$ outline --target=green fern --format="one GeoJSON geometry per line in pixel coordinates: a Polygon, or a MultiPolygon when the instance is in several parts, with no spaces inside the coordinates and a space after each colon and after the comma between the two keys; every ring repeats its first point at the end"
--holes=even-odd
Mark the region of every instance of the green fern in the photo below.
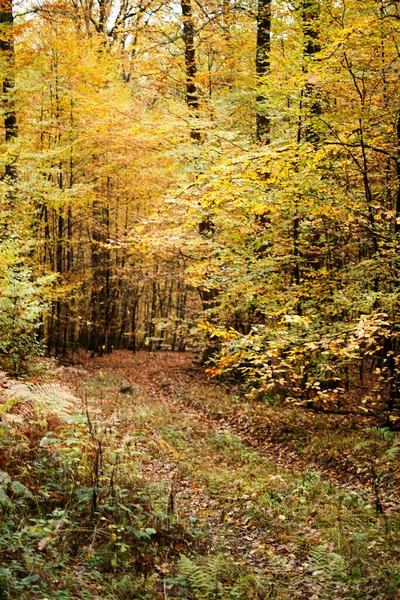
{"type": "Polygon", "coordinates": [[[5,471],[0,471],[0,507],[4,510],[12,510],[14,507],[14,505],[11,498],[9,497],[8,492],[11,491],[15,496],[26,499],[32,499],[33,496],[29,489],[23,484],[16,480],[12,481],[9,475],[5,471]]]}
{"type": "Polygon", "coordinates": [[[11,481],[11,479],[7,473],[3,471],[0,471],[0,487],[6,487],[11,481]]]}
{"type": "Polygon", "coordinates": [[[180,572],[186,581],[190,591],[195,598],[200,598],[203,600],[219,597],[221,589],[221,583],[218,581],[226,566],[225,561],[218,556],[210,558],[200,564],[196,563],[187,557],[183,555],[180,558],[180,572]]]}
{"type": "Polygon", "coordinates": [[[381,458],[384,457],[393,458],[400,450],[400,441],[398,433],[384,427],[371,427],[366,430],[372,437],[361,442],[355,446],[355,451],[368,450],[376,456],[381,458]]]}
{"type": "Polygon", "coordinates": [[[368,427],[367,432],[372,434],[376,436],[376,437],[380,439],[388,442],[392,442],[395,438],[397,434],[388,428],[384,427],[378,427],[374,426],[374,427],[369,428],[368,427]]]}
{"type": "Polygon", "coordinates": [[[313,577],[317,578],[321,588],[320,593],[326,594],[326,598],[331,598],[331,593],[337,590],[338,586],[346,581],[347,575],[348,565],[345,559],[339,554],[330,551],[325,545],[315,547],[310,553],[309,562],[313,577]]]}
{"type": "Polygon", "coordinates": [[[25,485],[18,481],[13,481],[11,484],[11,489],[13,493],[17,496],[22,497],[26,499],[33,499],[33,495],[30,491],[25,485]]]}
{"type": "Polygon", "coordinates": [[[15,507],[14,506],[12,502],[5,492],[4,488],[0,488],[0,505],[1,509],[6,510],[11,510],[15,507]]]}

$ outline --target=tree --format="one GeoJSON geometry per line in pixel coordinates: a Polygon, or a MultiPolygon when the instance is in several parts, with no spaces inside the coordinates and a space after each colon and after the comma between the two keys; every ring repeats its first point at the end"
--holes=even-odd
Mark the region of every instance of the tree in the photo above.
{"type": "MultiPolygon", "coordinates": [[[[17,137],[17,121],[14,100],[14,66],[15,62],[14,53],[14,22],[12,0],[2,0],[0,7],[0,51],[3,64],[2,84],[3,98],[4,123],[5,139],[6,143],[11,141],[17,137]]],[[[11,163],[7,162],[5,166],[5,175],[15,180],[16,174],[15,166],[11,163]]]]}
{"type": "Polygon", "coordinates": [[[188,106],[191,118],[190,135],[193,140],[200,141],[200,132],[195,122],[198,117],[199,104],[196,86],[196,63],[194,39],[194,27],[191,3],[191,0],[181,0],[183,40],[185,51],[186,88],[186,102],[188,106]]]}
{"type": "Polygon", "coordinates": [[[383,17],[375,2],[343,5],[320,2],[304,2],[296,13],[297,21],[287,14],[285,38],[272,37],[270,79],[274,95],[268,94],[272,107],[279,105],[282,111],[274,113],[274,139],[271,146],[252,154],[229,157],[200,181],[202,210],[212,205],[216,233],[203,251],[203,267],[206,263],[210,285],[218,288],[220,301],[205,320],[204,329],[214,340],[220,340],[220,362],[215,359],[215,371],[243,373],[261,393],[274,392],[308,404],[326,402],[345,404],[347,389],[367,364],[377,367],[374,403],[382,396],[391,412],[398,402],[396,258],[398,243],[394,219],[397,212],[397,125],[398,121],[397,82],[393,69],[396,59],[397,21],[383,17]],[[282,76],[282,56],[291,74],[290,81],[282,76]]]}
{"type": "Polygon", "coordinates": [[[256,68],[258,93],[256,99],[257,108],[256,109],[256,137],[259,142],[270,143],[270,119],[266,111],[265,103],[266,99],[260,90],[266,77],[268,77],[270,70],[271,30],[271,0],[258,0],[257,23],[256,56],[256,68]]]}

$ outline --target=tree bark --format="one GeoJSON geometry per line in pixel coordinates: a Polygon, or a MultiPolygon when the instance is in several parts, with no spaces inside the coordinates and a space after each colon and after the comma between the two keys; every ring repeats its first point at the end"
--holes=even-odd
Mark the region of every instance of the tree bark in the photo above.
{"type": "Polygon", "coordinates": [[[271,0],[258,0],[257,25],[256,56],[256,81],[257,85],[256,108],[256,136],[258,141],[265,144],[270,144],[270,118],[266,111],[266,99],[261,89],[262,86],[270,72],[271,25],[271,0]]]}
{"type": "MultiPolygon", "coordinates": [[[[0,27],[1,31],[0,44],[0,51],[4,58],[6,70],[3,76],[2,90],[3,96],[5,142],[9,142],[16,138],[18,134],[17,127],[17,121],[14,100],[14,70],[15,62],[13,32],[13,11],[12,0],[0,0],[0,27]]],[[[5,175],[12,179],[16,179],[16,170],[14,165],[8,163],[5,167],[5,175]]]]}
{"type": "Polygon", "coordinates": [[[189,109],[190,116],[192,121],[190,127],[190,137],[196,141],[200,141],[201,137],[199,128],[195,122],[198,118],[199,104],[196,83],[196,58],[194,40],[194,27],[191,0],[181,0],[181,5],[183,25],[183,39],[185,50],[186,91],[186,102],[189,109]]]}
{"type": "Polygon", "coordinates": [[[302,9],[302,24],[304,41],[303,42],[304,72],[308,77],[302,95],[302,103],[306,111],[306,121],[303,133],[305,140],[312,143],[317,143],[319,140],[319,135],[313,118],[321,114],[321,101],[318,88],[317,76],[313,71],[312,66],[316,56],[321,50],[319,20],[320,11],[319,0],[303,0],[302,9]]]}
{"type": "Polygon", "coordinates": [[[397,153],[396,167],[397,183],[397,190],[395,208],[395,232],[397,235],[400,231],[400,111],[397,115],[396,123],[397,153]]]}

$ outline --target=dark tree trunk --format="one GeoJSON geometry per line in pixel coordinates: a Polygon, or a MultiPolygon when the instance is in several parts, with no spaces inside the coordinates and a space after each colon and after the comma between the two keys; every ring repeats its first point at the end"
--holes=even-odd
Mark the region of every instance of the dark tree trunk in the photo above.
{"type": "Polygon", "coordinates": [[[395,233],[400,233],[400,111],[397,116],[396,124],[397,150],[396,170],[397,180],[397,189],[395,209],[395,233]]]}
{"type": "MultiPolygon", "coordinates": [[[[17,121],[14,100],[14,51],[13,28],[13,13],[12,0],[1,0],[0,7],[0,51],[3,58],[6,69],[4,76],[2,85],[5,135],[5,141],[9,142],[17,137],[17,121]]],[[[16,170],[14,165],[8,163],[5,167],[5,174],[12,179],[16,179],[16,170]]]]}
{"type": "MultiPolygon", "coordinates": [[[[316,54],[321,51],[319,25],[319,0],[303,0],[300,11],[303,34],[303,72],[310,77],[301,91],[297,139],[298,144],[303,139],[314,144],[318,144],[319,138],[318,130],[315,126],[314,117],[322,113],[318,86],[313,73],[313,64],[316,54]]],[[[301,223],[298,212],[298,202],[296,198],[294,209],[293,224],[293,246],[294,266],[292,276],[297,289],[299,289],[302,277],[301,266],[301,255],[299,235],[301,223]]],[[[299,299],[297,305],[297,314],[302,315],[301,300],[299,299]]]]}
{"type": "Polygon", "coordinates": [[[302,95],[302,101],[306,114],[305,119],[306,121],[303,133],[305,140],[316,144],[319,140],[318,130],[315,125],[315,118],[321,114],[321,101],[317,79],[317,75],[313,71],[313,64],[316,59],[316,55],[321,51],[319,22],[320,12],[319,0],[303,0],[302,9],[302,24],[304,41],[303,42],[304,65],[303,70],[308,77],[302,95]]]}
{"type": "Polygon", "coordinates": [[[266,100],[261,88],[266,78],[270,72],[270,57],[271,35],[271,0],[258,0],[257,25],[256,56],[257,95],[256,98],[256,136],[258,141],[265,144],[270,143],[270,118],[267,113],[266,100]]]}
{"type": "Polygon", "coordinates": [[[91,262],[92,278],[90,327],[89,348],[93,357],[96,353],[103,354],[106,340],[106,315],[108,299],[108,283],[109,253],[105,246],[106,240],[105,236],[106,224],[106,211],[103,206],[96,201],[93,202],[92,213],[93,225],[91,235],[91,262]]]}
{"type": "Polygon", "coordinates": [[[185,51],[186,90],[186,101],[192,121],[190,128],[190,135],[193,140],[200,141],[201,137],[199,128],[195,122],[198,118],[199,103],[198,98],[198,94],[196,84],[196,60],[194,40],[194,27],[191,0],[181,0],[181,5],[183,25],[183,39],[185,51]]]}

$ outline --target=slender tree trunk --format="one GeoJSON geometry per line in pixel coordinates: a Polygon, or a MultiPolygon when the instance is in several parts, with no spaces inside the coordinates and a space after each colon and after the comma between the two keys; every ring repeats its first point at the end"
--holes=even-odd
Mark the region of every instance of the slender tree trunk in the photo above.
{"type": "Polygon", "coordinates": [[[312,70],[315,63],[316,56],[321,50],[319,21],[320,11],[319,0],[303,0],[301,18],[302,16],[303,42],[303,70],[307,77],[307,80],[302,95],[302,99],[301,103],[306,112],[305,121],[305,125],[303,133],[304,139],[312,143],[317,143],[319,140],[318,130],[315,126],[315,117],[321,115],[321,101],[319,93],[318,79],[317,74],[312,70]]]}
{"type": "MultiPolygon", "coordinates": [[[[315,56],[321,49],[319,34],[319,0],[303,0],[300,13],[303,33],[303,72],[308,75],[308,79],[304,87],[301,91],[300,99],[298,129],[297,134],[297,142],[300,143],[302,139],[315,144],[319,141],[319,137],[318,132],[313,121],[313,117],[321,113],[321,106],[318,91],[318,87],[312,67],[315,56]],[[304,109],[305,115],[302,114],[304,109]]],[[[300,222],[298,207],[298,200],[295,199],[294,213],[293,218],[293,244],[294,266],[292,276],[298,290],[299,288],[302,276],[300,263],[301,257],[301,253],[299,240],[300,222]]],[[[297,310],[298,314],[302,315],[302,307],[300,299],[297,304],[297,310]]]]}
{"type": "Polygon", "coordinates": [[[231,5],[229,0],[222,0],[222,12],[223,18],[222,22],[223,32],[223,36],[225,44],[224,52],[226,59],[226,65],[224,69],[224,75],[227,87],[231,93],[234,88],[234,79],[233,66],[234,58],[231,31],[233,24],[231,5]]]}
{"type": "MultiPolygon", "coordinates": [[[[14,84],[15,74],[14,72],[15,64],[13,30],[13,11],[12,0],[0,0],[0,52],[3,58],[5,67],[5,72],[3,76],[2,88],[4,117],[5,141],[10,142],[17,137],[18,133],[17,128],[17,121],[14,100],[14,84]]],[[[16,170],[13,164],[7,163],[5,167],[5,175],[12,179],[16,179],[16,170]]]]}
{"type": "Polygon", "coordinates": [[[186,101],[191,118],[190,133],[191,138],[196,141],[200,141],[201,137],[197,122],[199,114],[199,106],[198,93],[196,85],[196,57],[194,41],[194,26],[191,0],[181,0],[181,5],[183,25],[183,34],[182,34],[185,50],[186,91],[186,101]]]}
{"type": "Polygon", "coordinates": [[[397,235],[400,231],[400,111],[397,115],[396,125],[397,149],[396,171],[397,179],[397,190],[395,208],[395,232],[397,235]]]}
{"type": "MultiPolygon", "coordinates": [[[[57,237],[56,248],[56,272],[60,275],[64,272],[63,265],[63,243],[64,221],[63,207],[60,211],[58,215],[57,237]]],[[[63,326],[65,326],[65,321],[62,325],[62,300],[57,299],[55,308],[56,312],[56,322],[55,345],[55,356],[58,356],[62,340],[62,336],[63,326]]]]}
{"type": "Polygon", "coordinates": [[[257,85],[256,108],[256,136],[258,141],[265,144],[270,144],[270,118],[267,112],[266,99],[262,91],[262,86],[270,72],[271,23],[271,0],[258,0],[257,25],[256,56],[256,81],[257,85]]]}

